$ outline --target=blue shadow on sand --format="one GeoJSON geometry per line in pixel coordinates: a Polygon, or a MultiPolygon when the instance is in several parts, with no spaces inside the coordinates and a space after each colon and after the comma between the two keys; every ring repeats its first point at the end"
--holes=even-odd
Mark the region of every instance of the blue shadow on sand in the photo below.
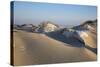
{"type": "Polygon", "coordinates": [[[45,33],[47,36],[59,41],[63,42],[70,45],[70,46],[77,47],[85,47],[85,43],[80,41],[80,40],[70,37],[72,38],[68,38],[66,37],[58,31],[56,31],[54,32],[45,33]]]}

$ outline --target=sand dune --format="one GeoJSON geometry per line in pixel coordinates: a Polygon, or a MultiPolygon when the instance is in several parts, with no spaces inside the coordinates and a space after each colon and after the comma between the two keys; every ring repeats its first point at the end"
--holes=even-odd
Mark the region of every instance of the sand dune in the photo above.
{"type": "Polygon", "coordinates": [[[92,33],[88,31],[86,32],[85,33],[89,36],[83,36],[82,38],[87,46],[91,47],[92,48],[97,48],[97,35],[92,33]]]}
{"type": "Polygon", "coordinates": [[[80,25],[72,28],[76,29],[74,30],[82,31],[80,35],[81,37],[84,41],[86,46],[90,47],[91,48],[97,48],[97,20],[92,20],[94,21],[87,21],[80,25]],[[83,36],[82,37],[83,34],[87,34],[83,36]],[[85,31],[84,32],[84,30],[85,30],[85,31]],[[83,32],[83,33],[82,34],[82,32],[83,32]]]}
{"type": "MultiPolygon", "coordinates": [[[[14,32],[14,43],[13,45],[14,53],[13,57],[14,55],[14,65],[18,66],[19,65],[25,65],[40,64],[44,64],[59,63],[73,62],[77,61],[75,62],[86,61],[95,61],[96,59],[96,54],[93,52],[84,47],[74,47],[69,45],[71,44],[68,44],[58,41],[47,36],[43,34],[36,33],[32,33],[19,30],[16,31],[18,32],[14,32]]],[[[97,47],[95,46],[93,45],[93,47],[97,47]]],[[[87,43],[87,40],[86,41],[87,43]]]]}

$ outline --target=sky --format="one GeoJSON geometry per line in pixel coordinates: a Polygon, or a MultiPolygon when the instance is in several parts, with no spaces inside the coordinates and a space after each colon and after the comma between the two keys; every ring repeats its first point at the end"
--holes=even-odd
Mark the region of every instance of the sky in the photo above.
{"type": "Polygon", "coordinates": [[[31,2],[18,1],[14,1],[14,5],[12,5],[14,8],[14,20],[15,22],[13,23],[18,24],[28,24],[33,23],[31,24],[37,25],[42,22],[45,21],[50,21],[56,23],[54,24],[63,25],[78,25],[88,20],[93,20],[97,19],[97,7],[95,6],[79,5],[63,4],[59,4],[47,3],[31,2]]]}

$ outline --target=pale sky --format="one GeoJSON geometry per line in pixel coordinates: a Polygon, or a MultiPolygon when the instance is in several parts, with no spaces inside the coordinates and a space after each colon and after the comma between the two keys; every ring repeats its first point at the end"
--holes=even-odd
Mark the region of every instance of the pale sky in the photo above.
{"type": "Polygon", "coordinates": [[[43,3],[31,2],[17,1],[12,2],[15,4],[11,6],[15,7],[14,8],[14,18],[15,24],[22,24],[26,23],[27,24],[31,23],[35,25],[36,25],[43,21],[51,21],[57,24],[62,25],[77,25],[87,20],[95,20],[97,17],[97,7],[95,6],[77,5],[65,4],[59,4],[43,3]]]}

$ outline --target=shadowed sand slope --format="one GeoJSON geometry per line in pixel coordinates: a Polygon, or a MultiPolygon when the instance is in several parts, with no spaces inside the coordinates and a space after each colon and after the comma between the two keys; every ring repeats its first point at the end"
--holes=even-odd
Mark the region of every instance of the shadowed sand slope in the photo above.
{"type": "Polygon", "coordinates": [[[47,36],[54,39],[67,44],[64,45],[70,44],[70,46],[77,47],[84,47],[85,45],[85,43],[80,41],[74,37],[71,37],[69,38],[65,36],[61,33],[59,32],[61,31],[54,31],[56,32],[52,32],[46,33],[47,36]]]}
{"type": "Polygon", "coordinates": [[[73,62],[78,61],[76,62],[83,61],[92,61],[96,60],[96,54],[89,50],[83,47],[79,48],[81,47],[76,47],[70,46],[70,44],[63,43],[61,42],[48,37],[49,36],[43,35],[45,34],[32,33],[19,30],[18,29],[15,33],[14,31],[14,42],[13,46],[14,52],[14,65],[25,65],[40,64],[45,64],[58,63],[69,62],[73,62]]]}

